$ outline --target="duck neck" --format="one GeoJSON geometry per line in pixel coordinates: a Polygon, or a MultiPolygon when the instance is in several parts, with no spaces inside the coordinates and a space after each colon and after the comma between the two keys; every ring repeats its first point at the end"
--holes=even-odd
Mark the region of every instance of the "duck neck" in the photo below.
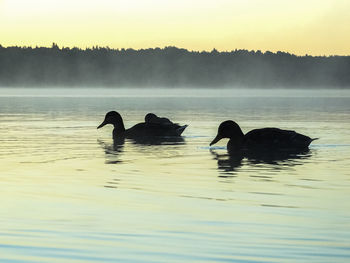
{"type": "Polygon", "coordinates": [[[235,132],[235,134],[233,134],[228,138],[230,139],[227,146],[232,149],[238,149],[236,150],[243,148],[244,144],[244,135],[241,129],[240,129],[235,132]]]}
{"type": "Polygon", "coordinates": [[[123,118],[122,120],[121,116],[117,116],[119,117],[115,119],[112,124],[113,124],[114,128],[113,132],[114,134],[118,133],[122,133],[125,132],[125,127],[123,122],[123,118]]]}
{"type": "Polygon", "coordinates": [[[229,147],[227,148],[234,149],[239,149],[243,148],[244,144],[244,137],[233,137],[235,138],[230,138],[230,139],[227,146],[229,147]]]}
{"type": "Polygon", "coordinates": [[[121,132],[125,132],[125,127],[123,121],[117,123],[113,123],[114,127],[114,132],[121,133],[121,132]]]}
{"type": "Polygon", "coordinates": [[[232,129],[228,137],[228,138],[234,140],[243,140],[244,138],[244,134],[239,126],[237,125],[233,131],[232,129]]]}

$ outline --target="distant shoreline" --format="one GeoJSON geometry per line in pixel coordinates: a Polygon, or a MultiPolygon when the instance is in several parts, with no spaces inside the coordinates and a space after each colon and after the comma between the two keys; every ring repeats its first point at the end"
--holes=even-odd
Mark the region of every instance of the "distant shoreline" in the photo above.
{"type": "Polygon", "coordinates": [[[224,88],[228,89],[233,87],[256,88],[318,88],[331,89],[335,88],[348,89],[350,85],[350,56],[298,56],[284,52],[269,52],[238,50],[227,52],[219,52],[214,49],[210,52],[190,51],[173,47],[133,50],[135,49],[111,49],[107,47],[94,47],[90,49],[68,48],[60,48],[54,43],[51,48],[43,47],[0,47],[0,87],[69,87],[73,88],[82,87],[104,87],[115,88],[120,87],[137,88],[141,87],[152,88],[176,88],[180,87],[197,88],[224,88]]]}

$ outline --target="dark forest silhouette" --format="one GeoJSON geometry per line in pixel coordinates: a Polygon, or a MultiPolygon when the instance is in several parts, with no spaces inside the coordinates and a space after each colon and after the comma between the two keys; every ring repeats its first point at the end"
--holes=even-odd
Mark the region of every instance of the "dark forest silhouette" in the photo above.
{"type": "Polygon", "coordinates": [[[51,48],[41,47],[0,47],[0,87],[44,87],[51,86],[55,87],[69,86],[94,87],[98,86],[113,87],[257,87],[317,87],[322,88],[326,87],[345,88],[350,87],[350,56],[298,56],[283,52],[274,53],[257,51],[239,50],[228,52],[219,52],[215,49],[210,52],[191,51],[174,47],[157,48],[136,50],[132,49],[111,49],[107,47],[96,47],[84,49],[74,48],[59,48],[54,42],[51,48]]]}

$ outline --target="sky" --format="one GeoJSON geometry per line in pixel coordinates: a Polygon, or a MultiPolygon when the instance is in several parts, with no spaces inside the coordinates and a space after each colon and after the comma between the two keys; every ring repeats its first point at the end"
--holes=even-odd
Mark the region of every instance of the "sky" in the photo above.
{"type": "Polygon", "coordinates": [[[299,55],[350,55],[350,0],[93,0],[0,0],[0,45],[5,46],[50,46],[54,41],[60,47],[78,47],[83,48],[95,46],[108,46],[112,48],[133,48],[138,49],[171,46],[199,51],[216,49],[220,51],[228,51],[236,49],[282,51],[293,53],[299,55]]]}

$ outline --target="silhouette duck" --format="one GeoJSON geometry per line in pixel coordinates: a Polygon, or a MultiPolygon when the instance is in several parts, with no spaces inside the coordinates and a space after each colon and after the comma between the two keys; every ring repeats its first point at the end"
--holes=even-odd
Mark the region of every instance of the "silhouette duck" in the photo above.
{"type": "Polygon", "coordinates": [[[210,144],[210,146],[218,142],[223,138],[228,138],[230,139],[227,145],[227,149],[229,152],[245,152],[247,153],[257,151],[267,152],[270,151],[291,151],[296,152],[306,150],[312,141],[318,139],[317,137],[313,139],[309,137],[291,130],[284,130],[277,128],[264,128],[251,130],[251,131],[244,135],[241,129],[237,123],[231,120],[229,120],[221,123],[218,129],[218,134],[210,144]]]}
{"type": "Polygon", "coordinates": [[[156,114],[152,113],[147,113],[145,117],[145,122],[148,123],[160,124],[167,125],[173,125],[174,123],[167,118],[163,117],[158,117],[156,114]]]}
{"type": "Polygon", "coordinates": [[[184,130],[188,125],[181,126],[173,124],[174,125],[164,125],[156,123],[139,123],[128,129],[125,128],[122,117],[118,112],[114,111],[109,111],[105,116],[104,121],[96,128],[98,129],[108,124],[112,124],[114,126],[113,133],[113,139],[124,138],[128,138],[135,139],[147,137],[159,137],[176,136],[180,136],[184,130]]]}
{"type": "Polygon", "coordinates": [[[174,127],[175,129],[179,130],[183,129],[183,130],[189,125],[185,125],[181,126],[177,123],[174,123],[167,118],[163,117],[158,117],[156,114],[152,113],[147,113],[145,117],[145,122],[148,124],[155,124],[166,125],[170,125],[174,127]]]}

